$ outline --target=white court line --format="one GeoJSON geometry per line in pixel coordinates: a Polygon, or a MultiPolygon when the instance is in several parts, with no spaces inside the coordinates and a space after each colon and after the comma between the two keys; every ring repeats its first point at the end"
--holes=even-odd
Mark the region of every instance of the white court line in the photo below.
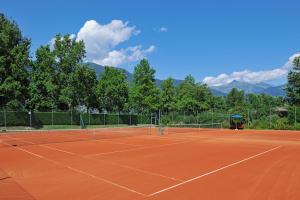
{"type": "MultiPolygon", "coordinates": [[[[170,179],[175,181],[179,181],[182,182],[182,180],[171,177],[166,176],[161,174],[156,174],[158,173],[151,172],[136,168],[124,165],[122,165],[112,162],[104,161],[93,158],[92,157],[84,156],[71,152],[63,150],[57,148],[51,147],[47,145],[40,145],[36,144],[39,146],[44,147],[49,149],[54,150],[65,153],[82,157],[95,160],[104,162],[121,167],[126,168],[137,171],[147,174],[148,174],[165,178],[170,179]]],[[[26,142],[30,144],[35,144],[35,143],[24,140],[21,141],[26,142]]],[[[140,149],[149,148],[144,146],[140,148],[136,148],[136,149],[140,149]]],[[[167,145],[171,145],[172,144],[167,144],[167,145]]],[[[165,146],[165,145],[161,145],[161,146],[165,146]]],[[[9,138],[11,137],[6,136],[9,138]]],[[[122,152],[125,151],[124,149],[122,152]]],[[[171,143],[174,144],[176,143],[171,143]]],[[[132,149],[127,149],[130,150],[132,149]]],[[[29,153],[31,152],[26,152],[29,153]]],[[[111,152],[106,152],[109,153],[111,152]]],[[[25,149],[24,151],[26,151],[25,149]]]]}
{"type": "Polygon", "coordinates": [[[118,184],[105,179],[94,175],[83,171],[69,166],[59,162],[46,158],[42,156],[29,151],[22,148],[18,147],[5,143],[3,144],[6,144],[21,151],[25,152],[29,154],[37,157],[41,159],[43,159],[49,162],[51,162],[57,165],[64,167],[73,171],[90,177],[101,181],[109,184],[126,190],[140,195],[143,196],[147,196],[147,195],[134,190],[122,185],[120,185],[118,184]]]}
{"type": "Polygon", "coordinates": [[[32,152],[26,150],[22,148],[15,146],[12,145],[3,141],[0,142],[6,145],[10,146],[19,150],[27,153],[39,158],[45,158],[43,156],[36,154],[32,152]]]}
{"type": "Polygon", "coordinates": [[[71,152],[67,151],[52,147],[45,145],[37,145],[43,147],[53,150],[54,150],[65,153],[73,155],[78,155],[78,154],[71,152]]]}
{"type": "Polygon", "coordinates": [[[185,184],[193,181],[204,177],[209,175],[220,171],[233,166],[241,163],[254,158],[262,155],[277,149],[281,147],[282,146],[278,146],[274,148],[273,148],[257,154],[241,160],[225,166],[209,172],[193,178],[180,183],[166,188],[153,193],[147,196],[153,196],[158,194],[172,189],[185,184]]]}
{"type": "Polygon", "coordinates": [[[136,171],[143,172],[141,173],[157,176],[162,177],[164,178],[182,182],[183,180],[178,179],[171,177],[156,173],[132,167],[125,165],[120,164],[113,162],[101,160],[94,158],[85,156],[71,152],[62,150],[57,148],[46,146],[48,145],[38,145],[49,149],[58,151],[73,155],[75,155],[79,157],[82,157],[86,159],[94,160],[99,161],[110,164],[120,167],[130,169],[136,171]]]}
{"type": "MultiPolygon", "coordinates": [[[[105,139],[101,139],[85,138],[74,138],[69,135],[67,136],[56,136],[54,137],[63,138],[68,138],[75,139],[75,141],[70,141],[73,142],[78,142],[82,141],[84,142],[88,141],[95,142],[104,142],[109,143],[120,144],[129,146],[138,147],[147,147],[143,145],[141,145],[129,144],[120,142],[110,141],[105,139]],[[79,140],[76,140],[77,139],[79,140]]],[[[36,139],[36,137],[30,137],[20,138],[16,138],[10,137],[6,135],[3,135],[6,137],[13,140],[20,140],[27,143],[34,144],[38,145],[38,144],[25,140],[27,139],[36,139]]],[[[59,142],[54,142],[51,144],[58,144],[62,142],[57,141],[59,142]]],[[[42,139],[46,139],[48,138],[44,138],[42,139]]],[[[92,134],[91,136],[93,137],[92,134]]]]}
{"type": "Polygon", "coordinates": [[[35,143],[28,141],[25,140],[20,138],[20,139],[19,138],[15,138],[5,135],[5,137],[6,137],[13,140],[22,140],[20,141],[30,144],[35,144],[35,143]]]}
{"type": "Polygon", "coordinates": [[[90,157],[101,155],[104,155],[118,153],[126,152],[131,151],[140,150],[147,149],[158,148],[162,147],[175,145],[180,144],[189,143],[193,141],[183,141],[185,142],[181,142],[166,144],[164,145],[150,146],[145,147],[137,148],[122,150],[113,151],[109,152],[105,152],[96,154],[91,154],[87,156],[91,156],[90,157]]]}

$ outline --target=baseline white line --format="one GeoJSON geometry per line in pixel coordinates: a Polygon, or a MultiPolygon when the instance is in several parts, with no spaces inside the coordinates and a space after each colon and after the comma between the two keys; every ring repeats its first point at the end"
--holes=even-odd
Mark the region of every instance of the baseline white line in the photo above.
{"type": "MultiPolygon", "coordinates": [[[[49,149],[54,150],[65,153],[82,157],[99,161],[104,162],[117,166],[130,169],[133,170],[138,171],[143,173],[148,174],[165,178],[170,179],[176,181],[182,182],[183,180],[178,179],[171,177],[166,176],[161,174],[156,174],[158,173],[151,172],[136,168],[125,165],[121,165],[113,162],[105,161],[93,158],[93,157],[84,156],[71,152],[59,149],[60,148],[51,147],[47,145],[43,145],[43,144],[40,145],[36,144],[39,146],[44,147],[49,149]]],[[[35,143],[19,139],[22,141],[31,144],[35,144],[35,143]]],[[[28,153],[32,153],[25,150],[20,148],[20,150],[24,151],[28,153]]],[[[149,148],[144,146],[140,148],[137,149],[140,149],[149,148]]],[[[42,158],[39,156],[35,154],[36,156],[42,158]]],[[[5,136],[9,138],[11,137],[5,136]]],[[[15,147],[18,148],[20,147],[15,147]]],[[[7,145],[9,145],[8,143],[7,145]]],[[[107,153],[109,153],[108,151],[107,153]]]]}
{"type": "Polygon", "coordinates": [[[149,195],[148,196],[148,197],[153,196],[158,194],[172,189],[185,184],[193,181],[204,177],[209,175],[220,171],[233,166],[249,160],[257,157],[272,151],[277,149],[281,147],[282,146],[278,146],[274,148],[273,148],[257,154],[241,160],[225,166],[209,172],[193,178],[180,183],[166,188],[153,193],[149,195]]]}
{"type": "Polygon", "coordinates": [[[37,157],[41,159],[43,159],[49,162],[51,162],[55,164],[66,168],[76,172],[79,173],[83,174],[90,177],[101,181],[109,184],[126,190],[140,195],[143,196],[147,196],[147,195],[134,190],[122,185],[120,185],[118,184],[105,179],[94,175],[83,171],[72,167],[56,161],[46,158],[40,155],[36,154],[32,152],[19,147],[14,146],[4,142],[4,144],[8,145],[21,151],[25,152],[29,154],[37,157]]]}
{"type": "Polygon", "coordinates": [[[43,156],[36,154],[32,152],[26,150],[22,148],[15,146],[12,145],[3,141],[0,142],[6,145],[10,146],[14,148],[27,153],[39,158],[45,158],[43,156]]]}
{"type": "MultiPolygon", "coordinates": [[[[143,145],[141,145],[129,144],[120,142],[110,141],[105,139],[101,139],[85,138],[74,138],[75,139],[79,139],[71,142],[78,142],[83,141],[83,142],[87,141],[96,142],[103,142],[116,144],[120,144],[128,146],[139,147],[147,147],[143,145]]],[[[39,145],[37,144],[26,140],[29,139],[36,139],[36,137],[15,138],[5,135],[4,136],[6,137],[13,140],[20,140],[22,141],[30,144],[34,144],[39,145]]],[[[69,138],[74,139],[72,138],[74,137],[70,137],[70,135],[66,136],[56,136],[54,137],[63,138],[69,138]]],[[[58,144],[62,142],[60,142],[54,142],[51,144],[58,144]]],[[[90,135],[88,135],[92,137],[94,136],[90,135]]],[[[46,139],[48,138],[43,138],[46,139]]]]}

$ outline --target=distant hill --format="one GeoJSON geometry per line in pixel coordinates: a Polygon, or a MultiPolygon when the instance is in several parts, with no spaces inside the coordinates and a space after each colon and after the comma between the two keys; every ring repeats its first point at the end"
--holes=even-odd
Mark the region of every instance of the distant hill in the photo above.
{"type": "MultiPolygon", "coordinates": [[[[97,75],[97,78],[104,70],[104,66],[93,63],[87,63],[91,69],[94,69],[97,75]]],[[[133,77],[133,74],[124,69],[120,68],[118,68],[116,69],[124,70],[127,77],[128,81],[132,81],[133,77]]],[[[159,88],[160,87],[163,80],[157,79],[155,79],[156,84],[159,88]]],[[[174,85],[176,86],[180,84],[183,80],[174,79],[174,85]]]]}
{"type": "MultiPolygon", "coordinates": [[[[211,86],[210,89],[212,93],[216,96],[226,96],[228,92],[229,93],[232,88],[236,88],[240,90],[244,90],[247,93],[251,93],[258,94],[263,93],[268,94],[274,96],[284,96],[286,95],[284,89],[285,85],[275,86],[265,83],[261,83],[253,84],[234,80],[230,83],[224,85],[218,86],[211,86]]],[[[104,70],[104,66],[103,66],[93,63],[89,62],[91,63],[87,63],[90,68],[95,70],[96,73],[98,77],[104,70]]],[[[128,81],[132,81],[133,77],[133,74],[121,68],[117,68],[117,69],[124,70],[127,77],[128,81]]],[[[176,86],[180,84],[184,80],[174,79],[174,85],[176,86]]],[[[163,80],[157,79],[155,79],[156,84],[159,88],[160,87],[163,80]]]]}
{"type": "Polygon", "coordinates": [[[236,88],[240,90],[244,90],[246,94],[247,93],[262,94],[262,93],[274,96],[284,96],[286,95],[284,89],[285,85],[275,86],[265,83],[257,83],[255,84],[244,82],[234,80],[234,81],[231,82],[227,84],[219,86],[212,86],[211,88],[220,92],[227,93],[233,88],[236,88]]]}
{"type": "Polygon", "coordinates": [[[264,93],[269,94],[273,96],[286,96],[286,92],[284,90],[286,86],[286,84],[283,85],[275,86],[267,88],[264,91],[264,93]]]}

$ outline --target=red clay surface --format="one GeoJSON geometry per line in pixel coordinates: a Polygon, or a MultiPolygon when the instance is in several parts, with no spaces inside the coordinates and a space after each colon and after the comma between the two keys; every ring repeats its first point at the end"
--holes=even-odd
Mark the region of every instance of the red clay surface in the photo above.
{"type": "Polygon", "coordinates": [[[261,131],[247,130],[237,131],[231,130],[185,129],[182,134],[182,129],[169,128],[164,136],[158,136],[146,129],[119,128],[121,129],[106,129],[78,131],[61,131],[10,133],[0,135],[0,199],[20,199],[24,200],[41,199],[86,199],[121,200],[146,199],[156,200],[217,199],[234,200],[253,199],[257,200],[276,199],[300,199],[300,132],[292,131],[261,131]]]}

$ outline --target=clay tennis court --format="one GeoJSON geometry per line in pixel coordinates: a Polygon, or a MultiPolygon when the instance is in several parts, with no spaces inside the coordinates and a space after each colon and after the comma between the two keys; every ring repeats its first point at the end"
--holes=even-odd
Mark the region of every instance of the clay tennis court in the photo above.
{"type": "Polygon", "coordinates": [[[255,131],[246,130],[240,131],[216,129],[196,129],[190,128],[182,129],[168,128],[163,136],[158,136],[155,130],[151,129],[150,134],[148,128],[114,128],[109,129],[54,131],[41,131],[6,133],[0,135],[0,199],[38,199],[96,199],[111,200],[120,199],[124,200],[143,199],[163,200],[186,199],[254,199],[258,200],[275,199],[300,199],[300,133],[293,131],[255,131]]]}

